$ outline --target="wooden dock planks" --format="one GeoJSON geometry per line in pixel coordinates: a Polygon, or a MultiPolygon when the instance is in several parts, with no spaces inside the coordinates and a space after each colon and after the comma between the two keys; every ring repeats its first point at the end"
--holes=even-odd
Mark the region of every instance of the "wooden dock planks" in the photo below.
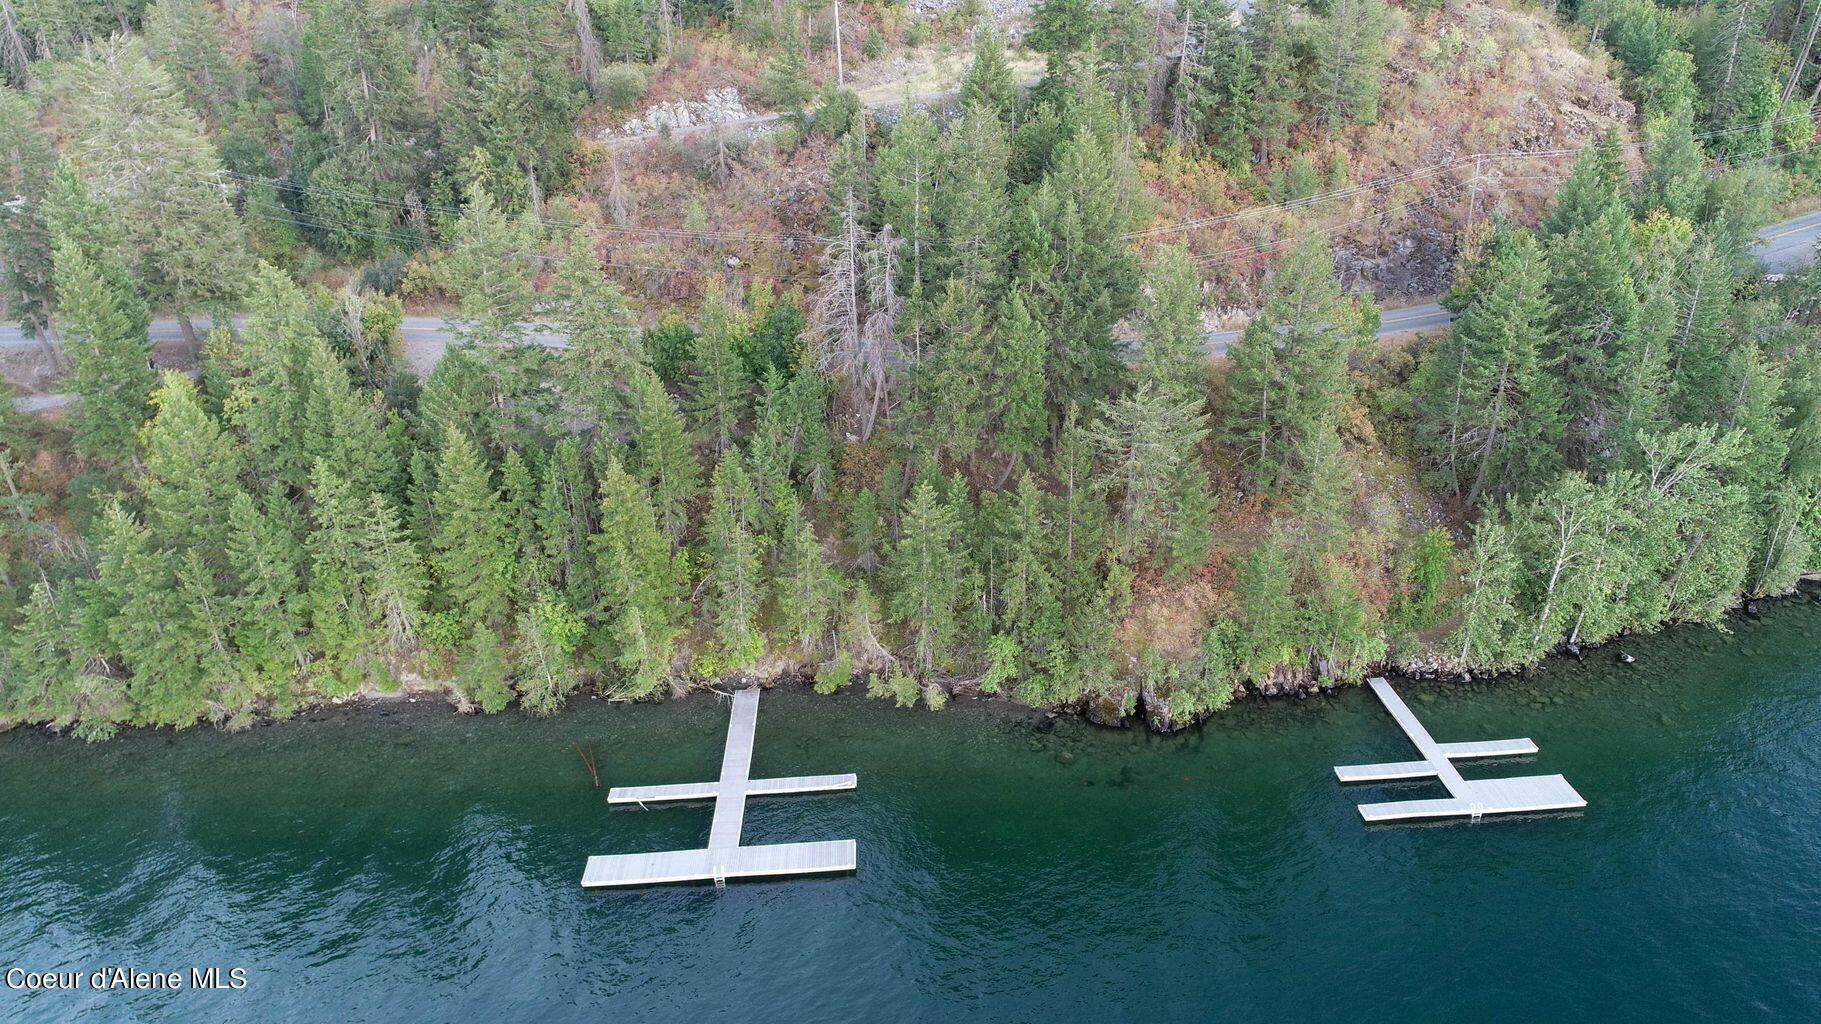
{"type": "Polygon", "coordinates": [[[760,691],[755,688],[735,691],[720,776],[717,782],[612,788],[607,801],[614,804],[714,799],[715,806],[708,844],[702,849],[589,857],[580,883],[586,888],[640,886],[713,880],[718,886],[728,879],[847,872],[857,869],[857,844],[850,840],[741,846],[745,802],[749,796],[780,795],[855,789],[857,781],[855,774],[812,775],[753,780],[750,773],[760,691]]]}
{"type": "Polygon", "coordinates": [[[1335,767],[1337,778],[1344,783],[1389,781],[1436,777],[1449,792],[1450,798],[1361,804],[1358,810],[1368,823],[1429,818],[1545,812],[1586,807],[1586,802],[1561,775],[1533,776],[1484,780],[1465,780],[1451,762],[1455,759],[1528,755],[1538,750],[1530,739],[1502,740],[1443,744],[1436,741],[1385,679],[1370,679],[1371,688],[1425,759],[1417,761],[1335,767]]]}
{"type": "Polygon", "coordinates": [[[708,844],[709,849],[738,846],[741,834],[756,724],[757,709],[760,691],[754,687],[735,692],[708,844]]]}
{"type": "Polygon", "coordinates": [[[858,850],[853,840],[843,840],[588,857],[581,885],[586,888],[639,886],[707,881],[716,879],[785,876],[855,871],[858,850]]]}

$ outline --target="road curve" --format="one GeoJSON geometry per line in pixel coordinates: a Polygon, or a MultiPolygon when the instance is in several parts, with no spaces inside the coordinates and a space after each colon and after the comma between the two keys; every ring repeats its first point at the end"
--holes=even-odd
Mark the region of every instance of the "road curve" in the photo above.
{"type": "MultiPolygon", "coordinates": [[[[1769,273],[1785,273],[1805,266],[1815,261],[1817,239],[1821,237],[1821,210],[1776,223],[1759,231],[1754,251],[1769,273]]],[[[427,376],[456,338],[454,322],[435,317],[409,316],[402,321],[401,332],[405,362],[420,376],[427,376]]],[[[1453,314],[1432,302],[1382,311],[1377,337],[1383,338],[1438,329],[1452,322],[1453,314]]],[[[20,397],[15,404],[23,411],[35,413],[59,409],[70,403],[69,394],[41,394],[20,397]]],[[[36,348],[36,341],[17,325],[0,325],[0,349],[36,348]]],[[[151,324],[150,337],[155,346],[182,340],[181,330],[174,319],[160,319],[151,324]]],[[[1229,345],[1239,337],[1239,329],[1210,332],[1207,347],[1214,355],[1224,355],[1229,345]]],[[[565,347],[566,337],[539,326],[529,334],[531,342],[553,348],[565,347]]],[[[208,319],[194,321],[199,332],[209,329],[208,319]]]]}

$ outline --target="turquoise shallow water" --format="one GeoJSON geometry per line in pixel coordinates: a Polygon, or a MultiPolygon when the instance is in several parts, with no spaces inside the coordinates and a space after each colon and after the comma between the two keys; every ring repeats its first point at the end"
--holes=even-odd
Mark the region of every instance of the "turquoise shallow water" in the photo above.
{"type": "Polygon", "coordinates": [[[48,969],[245,967],[244,991],[0,993],[0,1021],[1261,1021],[1784,1021],[1821,1019],[1821,607],[1791,602],[1724,633],[1690,629],[1628,645],[1640,664],[1617,668],[1609,651],[1493,685],[1406,684],[1403,693],[1440,740],[1534,737],[1542,752],[1528,763],[1469,769],[1467,775],[1561,771],[1591,802],[1583,814],[1419,827],[1363,827],[1353,805],[1382,794],[1427,795],[1427,788],[1341,789],[1330,766],[1411,756],[1399,731],[1367,692],[1239,708],[1182,737],[1102,730],[982,702],[957,702],[940,714],[776,689],[761,704],[755,775],[857,771],[857,793],[749,803],[746,840],[857,839],[859,872],[832,880],[596,893],[576,887],[587,854],[698,846],[707,834],[707,806],[608,810],[570,745],[594,742],[605,784],[701,781],[715,776],[727,710],[708,696],[641,708],[589,703],[553,719],[464,718],[426,704],[325,716],[236,734],[140,732],[97,747],[20,731],[0,738],[0,965],[48,969]]]}

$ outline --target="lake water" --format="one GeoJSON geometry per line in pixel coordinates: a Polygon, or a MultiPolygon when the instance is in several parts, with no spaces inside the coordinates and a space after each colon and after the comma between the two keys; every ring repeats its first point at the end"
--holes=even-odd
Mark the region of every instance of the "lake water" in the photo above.
{"type": "Polygon", "coordinates": [[[712,695],[638,708],[586,702],[553,719],[463,718],[431,703],[346,712],[234,734],[139,732],[96,746],[19,731],[0,737],[0,966],[45,970],[245,968],[244,990],[0,992],[0,1021],[660,1022],[973,1021],[1794,1021],[1821,1017],[1821,606],[1780,603],[1728,634],[1691,628],[1627,645],[1639,664],[1621,669],[1610,650],[1492,685],[1404,684],[1402,692],[1440,741],[1534,737],[1542,752],[1527,763],[1468,768],[1468,777],[1560,771],[1591,803],[1581,814],[1422,826],[1363,826],[1354,805],[1371,798],[1440,795],[1439,787],[1341,789],[1330,766],[1413,756],[1391,719],[1367,692],[1242,707],[1180,737],[1098,729],[989,702],[958,701],[939,714],[779,688],[761,703],[754,775],[857,771],[856,793],[749,802],[746,841],[858,840],[858,873],[827,880],[588,893],[576,886],[587,855],[700,846],[709,828],[707,805],[608,809],[571,744],[594,744],[604,786],[714,779],[728,712],[712,695]]]}

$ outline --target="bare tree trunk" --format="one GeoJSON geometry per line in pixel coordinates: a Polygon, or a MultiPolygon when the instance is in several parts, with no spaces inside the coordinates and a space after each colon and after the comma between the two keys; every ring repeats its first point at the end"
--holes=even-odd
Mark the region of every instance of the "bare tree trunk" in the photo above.
{"type": "Polygon", "coordinates": [[[24,90],[34,85],[29,75],[29,58],[24,39],[20,32],[11,0],[0,0],[0,69],[4,69],[12,76],[14,83],[24,90]]]}
{"type": "Polygon", "coordinates": [[[592,25],[592,18],[587,0],[568,0],[569,9],[574,20],[578,46],[578,55],[582,77],[591,96],[596,93],[598,86],[598,77],[602,66],[600,44],[592,25]]]}
{"type": "Polygon", "coordinates": [[[197,332],[187,312],[179,312],[176,319],[189,354],[192,359],[196,358],[200,353],[200,346],[197,332]]]}
{"type": "Polygon", "coordinates": [[[609,153],[609,172],[610,176],[608,194],[609,213],[614,225],[623,227],[629,222],[630,216],[627,194],[621,171],[615,158],[609,153]]]}
{"type": "Polygon", "coordinates": [[[527,167],[528,197],[533,213],[541,218],[544,212],[543,203],[543,196],[536,167],[527,167]]]}
{"type": "Polygon", "coordinates": [[[1817,29],[1821,29],[1821,10],[1817,10],[1810,20],[1809,31],[1800,55],[1792,68],[1774,118],[1781,116],[1783,106],[1789,102],[1799,83],[1799,79],[1806,66],[1817,35],[1817,29]]]}
{"type": "Polygon", "coordinates": [[[33,334],[50,369],[54,372],[62,372],[68,368],[68,362],[62,350],[60,340],[54,328],[48,323],[32,324],[33,334]]]}
{"type": "Polygon", "coordinates": [[[1189,52],[1189,44],[1193,20],[1192,16],[1185,13],[1179,47],[1180,51],[1179,56],[1175,94],[1172,106],[1172,130],[1179,140],[1185,138],[1187,133],[1187,112],[1183,97],[1187,81],[1194,65],[1189,52]]]}

